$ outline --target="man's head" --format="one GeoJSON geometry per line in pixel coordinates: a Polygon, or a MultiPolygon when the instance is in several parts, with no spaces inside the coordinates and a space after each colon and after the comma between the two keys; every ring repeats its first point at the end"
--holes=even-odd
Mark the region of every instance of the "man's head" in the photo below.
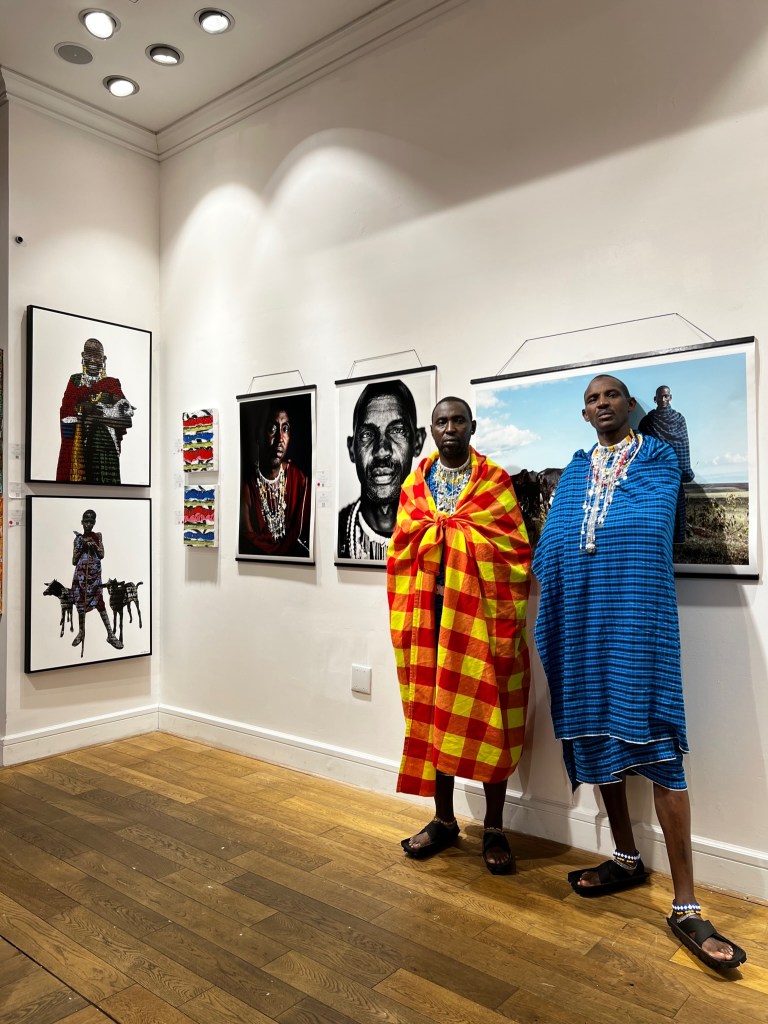
{"type": "Polygon", "coordinates": [[[398,499],[403,482],[410,472],[413,458],[420,454],[426,435],[425,428],[417,428],[415,402],[409,388],[400,380],[372,382],[363,389],[356,403],[353,415],[353,434],[346,439],[350,460],[354,463],[361,486],[361,498],[368,503],[383,505],[398,499]]]}
{"type": "Polygon", "coordinates": [[[598,440],[603,444],[614,444],[623,439],[630,431],[629,417],[636,404],[636,400],[630,396],[627,386],[618,378],[608,375],[597,375],[588,385],[584,394],[584,406],[582,413],[584,420],[592,425],[597,432],[598,440]]]}
{"type": "Polygon", "coordinates": [[[259,467],[265,476],[275,477],[287,455],[290,441],[291,428],[289,415],[283,404],[276,401],[269,406],[262,422],[259,434],[259,467]]]}
{"type": "Polygon", "coordinates": [[[447,468],[457,468],[465,463],[469,456],[470,440],[476,428],[476,424],[472,416],[471,408],[465,400],[452,396],[440,400],[433,410],[431,422],[431,432],[439,453],[440,460],[447,468]]]}
{"type": "Polygon", "coordinates": [[[672,394],[670,388],[666,385],[661,385],[656,390],[654,400],[658,410],[661,411],[667,408],[671,407],[671,402],[672,394]]]}
{"type": "Polygon", "coordinates": [[[105,368],[106,362],[106,358],[102,344],[98,339],[90,338],[85,342],[83,351],[81,355],[83,365],[87,373],[92,377],[98,376],[105,368]]]}
{"type": "Polygon", "coordinates": [[[95,525],[96,519],[96,514],[94,510],[88,509],[84,511],[81,522],[85,533],[90,533],[95,525]]]}

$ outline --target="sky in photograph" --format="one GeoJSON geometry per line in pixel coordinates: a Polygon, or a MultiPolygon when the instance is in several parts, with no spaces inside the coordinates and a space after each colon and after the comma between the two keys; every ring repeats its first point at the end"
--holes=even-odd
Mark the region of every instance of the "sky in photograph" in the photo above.
{"type": "Polygon", "coordinates": [[[639,404],[630,422],[636,427],[643,414],[655,408],[653,400],[657,386],[668,385],[672,393],[672,407],[683,414],[687,422],[692,466],[698,483],[745,483],[748,479],[749,443],[747,389],[747,355],[743,350],[724,353],[720,349],[717,354],[695,357],[689,354],[659,357],[658,361],[618,362],[598,367],[516,378],[474,386],[478,429],[473,442],[477,449],[501,464],[512,474],[522,469],[537,471],[551,467],[564,468],[578,447],[589,450],[596,441],[594,429],[582,419],[584,389],[598,371],[619,375],[639,404]]]}

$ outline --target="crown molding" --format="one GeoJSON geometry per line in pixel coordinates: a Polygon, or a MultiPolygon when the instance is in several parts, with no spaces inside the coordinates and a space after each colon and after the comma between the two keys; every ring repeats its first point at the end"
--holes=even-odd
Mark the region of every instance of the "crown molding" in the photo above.
{"type": "Polygon", "coordinates": [[[159,160],[164,160],[291,94],[386,43],[459,6],[468,0],[388,0],[373,11],[300,51],[235,89],[214,100],[160,131],[157,136],[159,160]]]}
{"type": "Polygon", "coordinates": [[[156,133],[124,120],[40,83],[8,68],[0,68],[0,100],[25,106],[157,161],[166,159],[291,94],[390,41],[463,4],[469,0],[386,0],[374,10],[300,51],[257,76],[156,133]]]}
{"type": "Polygon", "coordinates": [[[109,114],[7,68],[3,67],[0,71],[0,85],[5,85],[0,94],[0,103],[5,101],[35,110],[64,123],[81,129],[154,160],[158,160],[157,134],[109,114]]]}

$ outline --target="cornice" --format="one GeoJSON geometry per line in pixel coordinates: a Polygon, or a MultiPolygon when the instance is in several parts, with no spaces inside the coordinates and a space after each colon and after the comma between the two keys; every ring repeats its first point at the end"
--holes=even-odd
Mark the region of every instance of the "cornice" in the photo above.
{"type": "Polygon", "coordinates": [[[156,133],[116,117],[4,67],[0,71],[0,83],[5,85],[0,94],[0,102],[6,101],[30,108],[69,125],[74,126],[155,160],[159,159],[156,133]]]}
{"type": "Polygon", "coordinates": [[[371,12],[301,51],[162,130],[158,134],[158,150],[160,161],[168,158],[327,75],[389,41],[462,4],[468,0],[389,0],[371,12]]]}
{"type": "Polygon", "coordinates": [[[157,161],[167,159],[357,59],[376,48],[467,2],[463,0],[386,0],[374,10],[293,55],[233,90],[221,96],[156,133],[102,111],[5,67],[0,68],[0,100],[22,105],[84,130],[157,161]]]}

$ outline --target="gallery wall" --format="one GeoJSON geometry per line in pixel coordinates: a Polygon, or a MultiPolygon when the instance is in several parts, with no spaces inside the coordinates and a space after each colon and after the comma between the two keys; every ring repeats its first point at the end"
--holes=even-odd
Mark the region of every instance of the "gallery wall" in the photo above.
{"type": "MultiPolygon", "coordinates": [[[[7,424],[5,456],[6,519],[4,631],[6,635],[4,759],[7,763],[70,748],[79,736],[88,743],[120,733],[126,717],[133,731],[156,724],[156,711],[142,717],[140,710],[157,704],[160,656],[25,675],[24,670],[24,556],[27,523],[9,527],[8,519],[24,519],[25,508],[18,494],[84,495],[89,489],[65,485],[24,485],[23,467],[26,350],[25,311],[32,304],[157,331],[159,294],[158,255],[158,163],[63,121],[13,101],[6,106],[9,186],[9,261],[5,391],[7,424]],[[24,244],[12,241],[18,234],[24,244]]],[[[58,633],[59,611],[55,597],[50,600],[51,629],[58,633]]],[[[61,523],[61,530],[71,538],[80,517],[61,523]]],[[[59,573],[69,582],[73,568],[67,561],[59,573]]],[[[130,488],[133,497],[149,496],[148,489],[130,488]]],[[[88,619],[88,629],[95,631],[102,623],[88,619]]],[[[102,496],[120,495],[114,488],[103,490],[102,496]]],[[[162,504],[162,489],[157,488],[157,507],[162,504]]],[[[42,589],[48,579],[33,582],[42,589]]],[[[60,644],[71,643],[67,633],[60,644]]],[[[50,412],[58,418],[58,404],[50,412]]]]}
{"type": "MultiPolygon", "coordinates": [[[[526,339],[677,311],[718,339],[764,334],[768,311],[768,226],[764,169],[768,155],[768,15],[759,0],[743,3],[735,19],[728,1],[664,3],[474,0],[164,162],[161,168],[161,274],[163,361],[157,419],[174,509],[182,507],[175,442],[183,409],[215,405],[221,424],[219,550],[185,551],[172,514],[161,522],[163,614],[162,724],[171,729],[352,782],[393,791],[403,732],[388,628],[383,574],[334,567],[334,506],[317,509],[314,568],[236,564],[239,463],[236,395],[254,388],[306,382],[317,385],[317,469],[333,494],[336,472],[335,388],[356,360],[387,372],[413,356],[373,361],[377,356],[414,349],[422,363],[439,365],[439,392],[470,396],[470,378],[494,374],[526,339]],[[352,663],[372,666],[372,695],[364,698],[349,690],[352,663]]],[[[697,869],[703,881],[768,896],[768,840],[766,764],[766,598],[762,583],[681,579],[678,584],[691,754],[689,761],[697,869]]],[[[610,840],[590,790],[572,799],[549,721],[545,679],[535,662],[529,739],[519,772],[511,781],[507,818],[515,828],[587,847],[608,849],[610,840]]],[[[615,355],[611,334],[596,332],[525,344],[513,368],[528,369],[615,355]]],[[[648,787],[632,786],[632,813],[647,822],[653,817],[648,787]]],[[[657,826],[642,833],[645,860],[664,867],[657,826]]],[[[483,803],[469,786],[460,808],[481,817],[483,803]]],[[[696,342],[683,326],[671,343],[696,342]]],[[[644,347],[654,349],[659,336],[649,327],[644,347]]],[[[616,608],[617,629],[632,609],[616,608]]]]}
{"type": "MultiPolygon", "coordinates": [[[[1,110],[7,121],[9,215],[7,237],[22,233],[27,245],[8,243],[6,373],[5,495],[23,476],[11,457],[23,443],[24,310],[31,303],[153,329],[155,649],[153,658],[24,675],[23,527],[5,528],[4,689],[4,758],[10,762],[152,726],[158,701],[162,727],[322,774],[393,793],[402,737],[402,717],[388,635],[383,574],[334,567],[335,387],[356,362],[366,372],[437,363],[439,392],[470,396],[469,379],[494,374],[522,344],[512,369],[529,369],[616,355],[617,334],[596,332],[525,343],[525,339],[677,310],[719,339],[765,334],[768,225],[764,176],[768,146],[768,18],[762,0],[743,0],[735,19],[730,0],[649,1],[471,0],[157,165],[145,156],[18,102],[1,110]],[[331,501],[317,512],[314,567],[236,563],[239,458],[236,396],[254,387],[299,383],[317,384],[317,471],[331,501]],[[190,551],[181,544],[181,411],[211,406],[220,410],[220,548],[190,551]],[[372,696],[351,694],[351,664],[372,666],[372,696]]],[[[693,580],[678,582],[691,755],[688,761],[698,875],[712,884],[768,897],[766,643],[766,601],[763,583],[693,580]]],[[[515,828],[589,848],[610,848],[606,828],[591,791],[572,799],[549,721],[545,680],[535,662],[529,736],[519,772],[510,782],[506,821],[515,828]]],[[[642,831],[643,856],[652,866],[665,867],[656,826],[642,831]]],[[[631,786],[633,814],[651,821],[648,787],[631,786]]],[[[482,800],[470,785],[460,791],[459,812],[482,816],[482,800]]],[[[664,343],[696,341],[685,328],[664,343]]]]}

